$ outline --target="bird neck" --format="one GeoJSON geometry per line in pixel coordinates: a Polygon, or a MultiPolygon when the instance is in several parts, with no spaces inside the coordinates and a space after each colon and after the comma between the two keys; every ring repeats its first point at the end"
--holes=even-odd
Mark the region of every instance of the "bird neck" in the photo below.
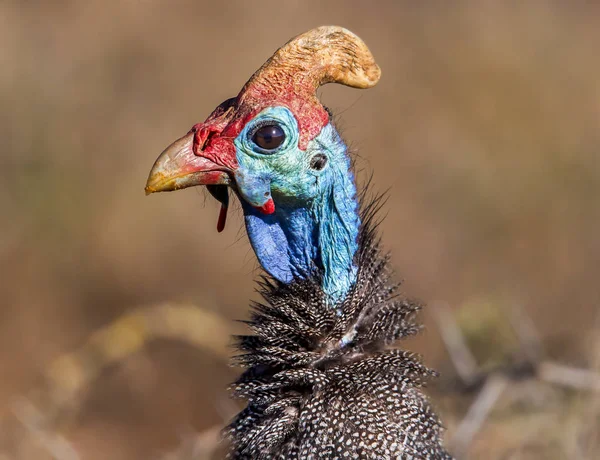
{"type": "MultiPolygon", "coordinates": [[[[316,273],[321,277],[323,289],[333,304],[343,298],[356,281],[357,269],[354,258],[357,251],[360,222],[354,177],[352,173],[346,147],[333,127],[329,124],[326,135],[331,142],[327,142],[326,149],[330,158],[328,174],[319,178],[319,193],[312,199],[305,202],[280,203],[276,202],[276,211],[269,216],[244,203],[245,222],[250,241],[260,263],[269,274],[281,282],[288,283],[297,278],[303,279],[316,273]]],[[[313,148],[325,148],[323,144],[313,148]]]]}

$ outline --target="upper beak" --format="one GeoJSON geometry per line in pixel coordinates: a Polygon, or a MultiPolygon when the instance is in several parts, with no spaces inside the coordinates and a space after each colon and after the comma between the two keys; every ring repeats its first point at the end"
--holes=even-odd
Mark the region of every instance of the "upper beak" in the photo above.
{"type": "Polygon", "coordinates": [[[170,191],[198,185],[227,185],[231,182],[226,168],[222,167],[203,157],[194,154],[193,149],[194,133],[190,132],[174,142],[162,152],[156,161],[149,175],[145,189],[147,195],[154,192],[170,191]]]}

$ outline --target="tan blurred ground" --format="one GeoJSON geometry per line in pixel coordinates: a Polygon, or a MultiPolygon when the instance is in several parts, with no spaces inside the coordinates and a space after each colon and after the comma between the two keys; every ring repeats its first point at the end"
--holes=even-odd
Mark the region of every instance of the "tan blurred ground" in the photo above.
{"type": "MultiPolygon", "coordinates": [[[[600,258],[600,51],[600,7],[591,2],[462,2],[394,2],[334,1],[224,2],[140,0],[109,2],[94,0],[0,1],[0,229],[0,417],[16,395],[27,393],[51,360],[80,346],[90,333],[135,307],[168,300],[191,301],[228,319],[245,317],[257,266],[244,234],[239,211],[233,214],[224,233],[216,234],[217,204],[198,190],[144,197],[143,188],[148,171],[160,150],[238,90],[270,53],[293,35],[321,24],[338,24],[353,30],[369,44],[384,73],[376,89],[364,91],[328,86],[321,91],[324,101],[340,114],[344,135],[360,156],[359,167],[374,172],[376,190],[391,190],[382,234],[408,292],[427,301],[444,300],[455,306],[481,298],[524,304],[543,334],[565,362],[584,364],[588,339],[598,321],[600,258]]],[[[173,447],[186,429],[204,430],[221,421],[228,408],[225,386],[235,374],[225,361],[175,341],[158,341],[145,352],[107,370],[87,392],[70,435],[86,459],[147,459],[173,447]]],[[[433,365],[445,359],[437,333],[433,327],[414,345],[433,365]]]]}

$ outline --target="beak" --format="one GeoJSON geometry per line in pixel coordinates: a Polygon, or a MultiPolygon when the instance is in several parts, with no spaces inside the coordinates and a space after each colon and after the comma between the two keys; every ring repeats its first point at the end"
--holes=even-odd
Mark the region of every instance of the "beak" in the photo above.
{"type": "Polygon", "coordinates": [[[147,195],[156,192],[171,191],[199,185],[228,185],[231,181],[227,169],[203,157],[195,155],[193,151],[194,133],[190,132],[174,142],[162,152],[156,161],[149,175],[145,189],[147,195]]]}

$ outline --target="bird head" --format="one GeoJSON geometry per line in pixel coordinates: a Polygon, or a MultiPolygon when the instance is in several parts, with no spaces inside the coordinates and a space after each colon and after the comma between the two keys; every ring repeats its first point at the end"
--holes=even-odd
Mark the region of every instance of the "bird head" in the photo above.
{"type": "Polygon", "coordinates": [[[204,122],[194,125],[188,133],[168,146],[155,162],[146,185],[146,193],[175,190],[203,184],[222,205],[217,227],[219,231],[224,227],[228,203],[228,188],[232,189],[241,201],[250,241],[263,268],[281,282],[290,282],[293,278],[307,276],[316,269],[322,273],[324,290],[335,300],[348,291],[356,271],[353,260],[357,247],[357,239],[360,222],[357,210],[356,192],[347,149],[331,122],[330,114],[317,98],[316,90],[325,83],[338,83],[356,88],[369,88],[376,84],[380,76],[380,70],[365,43],[351,32],[340,27],[323,26],[297,36],[276,51],[245,85],[237,96],[220,104],[204,122]]]}

